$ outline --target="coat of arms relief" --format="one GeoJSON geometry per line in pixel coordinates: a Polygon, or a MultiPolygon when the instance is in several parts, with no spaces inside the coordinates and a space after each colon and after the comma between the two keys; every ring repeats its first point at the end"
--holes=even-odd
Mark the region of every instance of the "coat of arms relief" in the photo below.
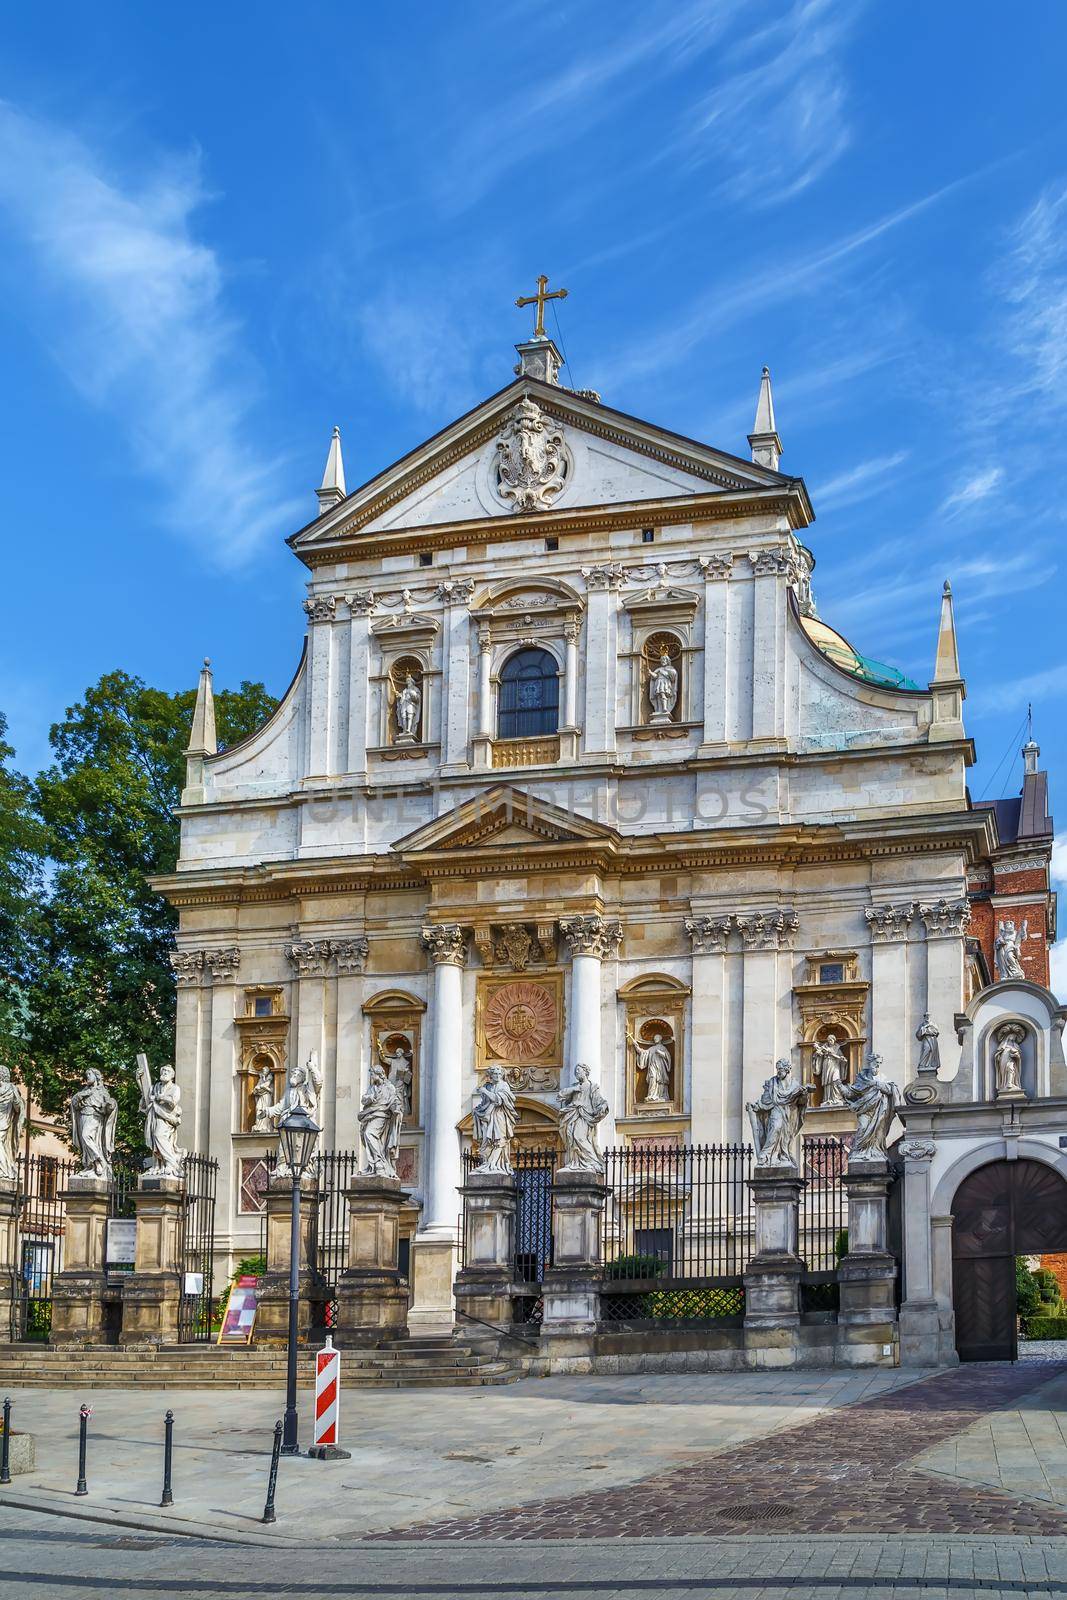
{"type": "Polygon", "coordinates": [[[496,442],[497,460],[496,493],[517,512],[543,511],[549,509],[562,492],[566,484],[569,466],[562,430],[549,422],[536,402],[527,397],[519,403],[496,442]]]}

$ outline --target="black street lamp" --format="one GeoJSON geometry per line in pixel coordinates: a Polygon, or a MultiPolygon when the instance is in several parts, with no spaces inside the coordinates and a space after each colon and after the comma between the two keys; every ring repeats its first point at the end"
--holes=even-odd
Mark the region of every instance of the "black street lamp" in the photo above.
{"type": "Polygon", "coordinates": [[[279,1124],[280,1145],[284,1163],[289,1167],[292,1183],[286,1409],[284,1416],[282,1454],[299,1454],[297,1407],[296,1403],[298,1338],[300,1228],[300,1186],[302,1177],[312,1157],[320,1128],[301,1107],[286,1114],[279,1124]]]}

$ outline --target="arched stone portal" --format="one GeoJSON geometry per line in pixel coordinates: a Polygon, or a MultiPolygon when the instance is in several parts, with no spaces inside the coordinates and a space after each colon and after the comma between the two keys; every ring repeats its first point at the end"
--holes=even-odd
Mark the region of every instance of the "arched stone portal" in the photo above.
{"type": "Polygon", "coordinates": [[[1039,1160],[994,1160],[972,1171],[958,1186],[952,1204],[952,1276],[957,1350],[961,1361],[1017,1359],[1017,1339],[1015,1257],[1067,1250],[1067,1181],[1053,1168],[1039,1160]]]}

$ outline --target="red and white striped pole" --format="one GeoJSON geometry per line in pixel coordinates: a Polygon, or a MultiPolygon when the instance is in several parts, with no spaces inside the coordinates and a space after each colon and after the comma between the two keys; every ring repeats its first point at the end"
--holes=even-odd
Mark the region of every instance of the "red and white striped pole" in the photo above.
{"type": "Polygon", "coordinates": [[[338,1447],[340,1382],[340,1351],[333,1346],[332,1336],[327,1334],[324,1348],[317,1353],[314,1418],[314,1442],[308,1453],[311,1457],[321,1460],[350,1459],[350,1453],[338,1447]]]}

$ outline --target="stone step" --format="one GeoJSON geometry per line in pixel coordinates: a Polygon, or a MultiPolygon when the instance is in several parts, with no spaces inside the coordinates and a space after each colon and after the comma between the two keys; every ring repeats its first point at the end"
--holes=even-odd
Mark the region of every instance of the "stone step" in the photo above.
{"type": "MultiPolygon", "coordinates": [[[[64,1387],[77,1390],[118,1389],[184,1390],[188,1391],[245,1389],[283,1391],[284,1374],[159,1373],[133,1378],[128,1374],[113,1372],[91,1373],[68,1372],[45,1375],[29,1374],[8,1378],[7,1387],[15,1389],[64,1387]]],[[[505,1363],[487,1363],[482,1366],[445,1372],[438,1370],[385,1370],[355,1373],[343,1380],[346,1388],[432,1388],[475,1387],[510,1383],[522,1376],[521,1372],[505,1363]]],[[[300,1384],[305,1390],[310,1384],[310,1376],[300,1384]]]]}

